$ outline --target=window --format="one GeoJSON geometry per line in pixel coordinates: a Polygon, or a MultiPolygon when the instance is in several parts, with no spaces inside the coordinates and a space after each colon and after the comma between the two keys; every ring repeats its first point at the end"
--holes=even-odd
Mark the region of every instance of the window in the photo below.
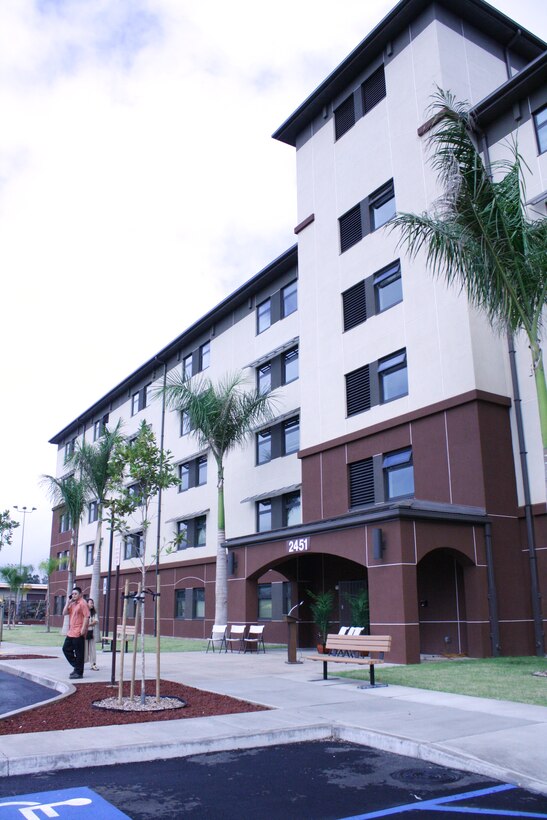
{"type": "Polygon", "coordinates": [[[65,444],[64,451],[64,461],[65,465],[73,457],[75,450],[75,445],[77,439],[73,438],[65,444]]]}
{"type": "Polygon", "coordinates": [[[181,437],[188,434],[193,430],[189,414],[186,410],[181,412],[181,437]]]}
{"type": "Polygon", "coordinates": [[[289,383],[298,379],[299,375],[299,348],[296,346],[281,353],[270,360],[260,365],[256,369],[257,387],[258,392],[262,393],[266,393],[278,387],[289,383]]]}
{"type": "Polygon", "coordinates": [[[386,498],[390,500],[414,495],[414,480],[413,471],[412,448],[402,450],[386,454],[383,459],[383,465],[386,498]]]}
{"type": "Polygon", "coordinates": [[[279,495],[266,499],[262,499],[256,502],[257,532],[265,532],[275,529],[297,525],[301,523],[301,505],[300,490],[279,495]]]}
{"type": "Polygon", "coordinates": [[[364,322],[371,317],[384,311],[402,301],[402,290],[400,262],[397,260],[374,274],[360,281],[342,293],[343,326],[344,332],[348,331],[364,322]]]}
{"type": "Polygon", "coordinates": [[[342,293],[343,313],[343,324],[345,332],[367,320],[367,311],[365,285],[365,281],[363,280],[342,293]]]}
{"type": "Polygon", "coordinates": [[[188,525],[186,521],[178,521],[177,524],[177,550],[183,550],[188,548],[188,525]]]}
{"type": "Polygon", "coordinates": [[[352,128],[356,121],[354,97],[352,94],[344,100],[334,111],[335,140],[337,140],[350,129],[352,128]]]}
{"type": "Polygon", "coordinates": [[[257,532],[264,532],[272,529],[272,504],[270,499],[266,499],[257,502],[257,532]]]}
{"type": "Polygon", "coordinates": [[[195,527],[195,540],[194,542],[196,547],[206,546],[206,516],[199,516],[193,519],[195,527]]]}
{"type": "Polygon", "coordinates": [[[177,550],[183,550],[189,548],[194,548],[201,547],[206,545],[206,515],[201,515],[185,520],[177,521],[177,550]]]}
{"type": "Polygon", "coordinates": [[[350,507],[360,506],[374,503],[375,497],[373,459],[367,458],[349,465],[349,499],[350,507]]]}
{"type": "Polygon", "coordinates": [[[60,596],[55,596],[54,601],[54,615],[61,616],[66,602],[66,595],[58,595],[60,596]]]}
{"type": "Polygon", "coordinates": [[[139,481],[129,485],[127,489],[129,497],[139,506],[144,505],[143,490],[142,486],[139,481]]]}
{"type": "Polygon", "coordinates": [[[197,459],[197,485],[200,486],[207,484],[207,456],[203,456],[197,459]]]}
{"type": "Polygon", "coordinates": [[[132,394],[131,405],[131,414],[132,416],[136,414],[142,410],[147,406],[148,394],[148,390],[151,385],[150,384],[145,386],[138,391],[132,394]]]}
{"type": "Polygon", "coordinates": [[[210,367],[210,341],[207,341],[200,347],[199,352],[200,366],[200,370],[202,371],[210,367]]]}
{"type": "Polygon", "coordinates": [[[297,282],[296,280],[281,289],[281,305],[282,309],[281,313],[283,319],[296,311],[298,306],[297,301],[297,282]]]}
{"type": "Polygon", "coordinates": [[[192,617],[195,619],[203,619],[205,615],[205,588],[192,588],[192,617]]]}
{"type": "Polygon", "coordinates": [[[269,298],[257,305],[257,333],[261,333],[271,326],[271,299],[269,298]]]}
{"type": "Polygon", "coordinates": [[[93,563],[93,552],[94,546],[93,544],[89,544],[85,546],[85,565],[90,567],[93,563]]]}
{"type": "Polygon", "coordinates": [[[267,394],[272,388],[272,366],[270,362],[257,368],[257,389],[260,394],[267,394]]]}
{"type": "Polygon", "coordinates": [[[88,504],[88,523],[92,523],[98,520],[98,501],[93,501],[88,504]]]}
{"type": "Polygon", "coordinates": [[[282,582],[282,614],[287,615],[291,608],[291,584],[288,582],[282,582]]]}
{"type": "Polygon", "coordinates": [[[395,198],[393,180],[387,183],[369,197],[371,232],[386,224],[395,214],[395,198]]]}
{"type": "Polygon", "coordinates": [[[383,312],[394,305],[402,301],[402,288],[400,263],[397,262],[392,265],[375,274],[373,279],[375,296],[375,304],[377,313],[383,312]]]}
{"type": "Polygon", "coordinates": [[[282,384],[287,384],[298,379],[299,375],[299,349],[297,347],[288,351],[283,354],[283,363],[282,384]]]}
{"type": "Polygon", "coordinates": [[[57,553],[58,567],[59,571],[63,571],[68,569],[69,565],[69,550],[65,550],[57,553]]]}
{"type": "Polygon", "coordinates": [[[124,540],[124,559],[127,560],[141,557],[143,548],[143,532],[138,532],[127,535],[124,540]]]}
{"type": "Polygon", "coordinates": [[[62,533],[66,532],[71,529],[71,523],[69,513],[65,512],[59,515],[59,532],[62,533]]]}
{"type": "Polygon", "coordinates": [[[536,131],[539,153],[544,153],[547,149],[547,106],[545,106],[534,114],[534,122],[536,131]]]}
{"type": "Polygon", "coordinates": [[[271,431],[269,430],[258,432],[257,437],[257,464],[262,464],[270,461],[272,457],[271,440],[271,431]]]}
{"type": "Polygon", "coordinates": [[[367,113],[383,99],[386,95],[386,90],[384,66],[383,65],[373,73],[363,84],[361,88],[362,92],[363,114],[367,113]]]}
{"type": "Polygon", "coordinates": [[[370,409],[371,405],[370,374],[370,366],[367,364],[345,375],[346,385],[346,394],[347,416],[351,416],[365,411],[370,409]]]}
{"type": "Polygon", "coordinates": [[[105,431],[106,424],[108,423],[108,413],[99,420],[94,423],[93,428],[93,440],[96,441],[104,435],[105,431]]]}
{"type": "Polygon", "coordinates": [[[179,464],[179,492],[185,491],[189,489],[190,485],[190,463],[179,464]]]}
{"type": "Polygon", "coordinates": [[[386,95],[386,91],[384,66],[382,65],[361,85],[361,100],[360,105],[362,110],[358,110],[356,95],[352,94],[343,101],[334,111],[335,140],[337,140],[353,126],[359,117],[365,115],[383,99],[386,95]]]}
{"type": "Polygon", "coordinates": [[[398,398],[408,394],[408,380],[406,348],[377,361],[363,366],[345,375],[346,386],[347,417],[368,410],[372,407],[398,398]]]}
{"type": "Polygon", "coordinates": [[[300,446],[299,439],[299,416],[297,415],[284,421],[280,421],[269,428],[258,432],[256,436],[256,464],[260,465],[268,462],[275,458],[282,457],[297,452],[300,446]]]}
{"type": "Polygon", "coordinates": [[[383,359],[378,361],[378,371],[380,387],[380,399],[382,403],[387,402],[408,394],[408,380],[406,350],[402,350],[383,359]]]}
{"type": "Polygon", "coordinates": [[[175,619],[184,619],[186,616],[186,589],[180,589],[175,591],[175,619]]]}
{"type": "Polygon", "coordinates": [[[390,180],[339,218],[340,246],[340,253],[344,252],[360,241],[363,237],[379,228],[391,219],[396,214],[395,205],[394,182],[390,180]]]}
{"type": "Polygon", "coordinates": [[[361,215],[361,207],[359,203],[339,219],[340,241],[340,252],[343,253],[362,239],[363,235],[361,215]]]}
{"type": "Polygon", "coordinates": [[[257,589],[258,607],[257,618],[260,620],[271,620],[272,616],[272,583],[267,583],[265,584],[258,584],[257,589]]]}
{"type": "Polygon", "coordinates": [[[187,356],[183,358],[183,366],[182,364],[183,372],[183,378],[186,380],[192,377],[193,373],[193,354],[191,353],[187,355],[187,356]]]}
{"type": "Polygon", "coordinates": [[[295,491],[297,492],[287,493],[282,498],[283,526],[287,527],[296,525],[301,523],[301,500],[300,491],[295,491]]]}
{"type": "Polygon", "coordinates": [[[297,452],[299,448],[299,417],[284,422],[283,427],[283,449],[285,455],[297,452]]]}

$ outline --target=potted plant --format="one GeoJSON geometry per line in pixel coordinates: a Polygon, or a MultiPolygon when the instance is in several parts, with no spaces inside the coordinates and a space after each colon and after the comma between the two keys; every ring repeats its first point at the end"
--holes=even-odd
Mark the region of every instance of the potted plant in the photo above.
{"type": "Polygon", "coordinates": [[[357,592],[352,594],[346,592],[346,598],[350,608],[352,626],[360,626],[364,628],[366,635],[370,633],[369,597],[367,589],[362,589],[357,592]]]}
{"type": "Polygon", "coordinates": [[[317,593],[308,590],[307,593],[311,600],[310,607],[312,614],[313,620],[319,631],[318,637],[320,642],[317,647],[319,652],[324,652],[328,629],[334,602],[334,592],[330,590],[317,593]]]}

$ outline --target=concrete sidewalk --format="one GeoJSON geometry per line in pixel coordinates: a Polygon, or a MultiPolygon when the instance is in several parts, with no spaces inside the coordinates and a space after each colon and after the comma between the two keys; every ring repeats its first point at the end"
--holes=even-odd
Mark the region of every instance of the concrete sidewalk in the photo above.
{"type": "MultiPolygon", "coordinates": [[[[309,740],[336,738],[491,777],[547,795],[547,707],[453,695],[391,685],[386,688],[358,689],[359,682],[334,677],[324,682],[321,678],[321,664],[306,662],[289,666],[285,652],[273,651],[258,655],[206,653],[163,653],[161,678],[268,706],[270,711],[212,717],[17,735],[5,736],[0,755],[0,776],[40,772],[73,767],[76,758],[80,767],[167,758],[309,740]]],[[[16,670],[35,681],[56,686],[68,683],[69,669],[60,650],[48,648],[42,652],[55,658],[2,662],[2,654],[40,654],[40,649],[4,644],[0,653],[0,669],[16,670]]],[[[99,672],[86,671],[82,683],[110,680],[110,655],[98,653],[99,672]]],[[[150,655],[147,671],[153,677],[153,659],[150,655]]]]}

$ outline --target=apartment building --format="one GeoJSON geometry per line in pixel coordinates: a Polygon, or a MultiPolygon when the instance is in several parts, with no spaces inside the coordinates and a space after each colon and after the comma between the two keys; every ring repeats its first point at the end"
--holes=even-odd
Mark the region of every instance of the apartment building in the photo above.
{"type": "MultiPolygon", "coordinates": [[[[185,419],[152,397],[168,372],[204,373],[214,381],[231,371],[244,370],[249,384],[277,391],[275,419],[255,432],[248,445],[230,454],[226,466],[226,545],[229,556],[229,621],[266,623],[266,641],[286,639],[285,613],[298,604],[300,646],[316,643],[307,591],[334,590],[333,630],[350,622],[349,594],[368,589],[371,632],[393,634],[393,660],[417,663],[421,653],[530,654],[544,650],[541,590],[547,587],[546,485],[537,404],[526,342],[519,338],[511,348],[468,303],[466,297],[426,271],[423,259],[409,260],[397,245],[397,236],[382,229],[396,211],[426,211],[439,193],[427,152],[427,109],[436,87],[447,89],[472,105],[485,158],[500,158],[514,134],[527,164],[527,199],[531,211],[545,217],[547,162],[546,44],[480,0],[402,0],[278,129],[273,137],[296,149],[298,212],[296,243],[51,439],[58,448],[58,476],[66,470],[66,459],[78,440],[96,441],[105,426],[124,420],[124,433],[130,437],[144,418],[173,454],[181,482],[157,499],[152,527],[160,547],[182,533],[179,550],[163,552],[149,574],[161,577],[161,634],[207,637],[213,621],[217,511],[215,463],[210,454],[200,449],[185,419]]],[[[137,525],[127,538],[112,537],[112,553],[123,578],[136,588],[141,535],[137,525]]],[[[97,510],[92,501],[79,533],[77,576],[85,590],[90,580],[97,510]]],[[[67,553],[71,526],[62,507],[53,514],[52,556],[67,553]]],[[[60,571],[51,578],[57,614],[63,607],[67,573],[60,571]]],[[[103,553],[104,592],[100,610],[105,611],[110,533],[105,531],[103,553]]],[[[154,628],[150,603],[145,626],[154,628]]]]}

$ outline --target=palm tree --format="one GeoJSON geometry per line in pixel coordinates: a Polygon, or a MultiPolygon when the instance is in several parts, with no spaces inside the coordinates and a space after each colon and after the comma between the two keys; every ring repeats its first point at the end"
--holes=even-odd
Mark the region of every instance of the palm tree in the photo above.
{"type": "Polygon", "coordinates": [[[523,330],[528,338],[536,387],[544,452],[547,458],[547,390],[540,337],[542,312],[547,302],[547,218],[531,220],[527,217],[522,169],[523,163],[516,146],[512,147],[510,160],[497,162],[486,168],[477,148],[472,116],[467,105],[456,101],[452,93],[439,90],[430,106],[436,125],[429,141],[433,150],[432,164],[444,189],[431,214],[400,213],[389,224],[389,230],[398,229],[402,234],[401,242],[413,257],[424,248],[428,267],[435,275],[443,275],[449,284],[459,284],[473,305],[485,312],[492,326],[513,334],[523,330]]]}
{"type": "Polygon", "coordinates": [[[47,576],[48,586],[45,617],[46,623],[46,632],[50,633],[50,615],[51,609],[50,605],[51,601],[50,588],[50,577],[52,573],[60,568],[61,560],[57,558],[50,557],[40,562],[38,569],[47,576]]]}
{"type": "Polygon", "coordinates": [[[170,408],[187,414],[192,432],[198,439],[201,446],[209,446],[217,464],[218,522],[215,597],[215,623],[227,623],[227,558],[225,546],[224,460],[229,451],[243,444],[257,425],[271,418],[273,409],[272,395],[243,389],[244,375],[239,373],[227,376],[215,386],[209,379],[195,379],[187,380],[180,374],[171,375],[165,387],[159,393],[165,393],[166,403],[170,408]]]}
{"type": "MultiPolygon", "coordinates": [[[[71,474],[61,478],[57,478],[50,475],[43,475],[41,482],[45,487],[50,499],[54,505],[62,505],[69,517],[71,532],[71,538],[68,564],[67,585],[67,598],[69,597],[74,581],[74,571],[76,563],[80,524],[89,495],[89,491],[84,480],[71,474]]],[[[68,628],[68,614],[64,619],[63,629],[68,628]]]]}
{"type": "Polygon", "coordinates": [[[27,579],[33,568],[27,565],[18,566],[12,565],[7,565],[0,568],[0,576],[8,585],[11,593],[13,597],[10,601],[8,607],[8,629],[10,629],[10,613],[12,617],[12,625],[15,626],[16,606],[16,601],[19,594],[24,589],[27,579]]]}
{"type": "Polygon", "coordinates": [[[102,527],[105,502],[113,486],[112,458],[118,444],[122,441],[120,420],[111,431],[106,425],[99,440],[94,444],[90,444],[84,441],[78,445],[70,462],[81,471],[82,478],[88,489],[89,494],[97,503],[97,526],[94,547],[90,597],[94,600],[97,613],[99,612],[99,588],[101,564],[102,527]]]}

